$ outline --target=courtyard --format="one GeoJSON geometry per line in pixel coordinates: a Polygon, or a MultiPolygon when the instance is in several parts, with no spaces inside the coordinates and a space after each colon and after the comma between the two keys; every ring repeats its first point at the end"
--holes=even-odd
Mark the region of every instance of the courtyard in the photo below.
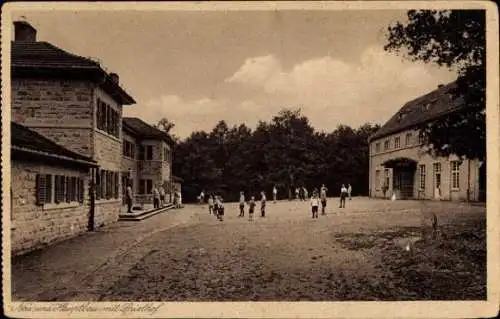
{"type": "Polygon", "coordinates": [[[309,202],[289,201],[268,202],[266,218],[262,218],[256,213],[253,221],[238,217],[237,203],[227,203],[225,219],[222,223],[209,213],[206,205],[187,205],[182,209],[169,211],[140,222],[120,222],[12,260],[12,300],[63,301],[274,301],[415,300],[486,300],[486,217],[484,205],[452,202],[418,201],[394,201],[358,198],[347,201],[345,210],[338,208],[338,198],[329,198],[326,215],[316,220],[311,218],[309,202]],[[433,228],[433,215],[437,220],[437,227],[433,228]]]}

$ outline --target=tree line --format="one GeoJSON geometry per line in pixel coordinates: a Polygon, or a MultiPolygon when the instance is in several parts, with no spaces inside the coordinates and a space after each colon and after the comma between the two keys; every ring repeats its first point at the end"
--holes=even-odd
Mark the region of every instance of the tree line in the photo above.
{"type": "MultiPolygon", "coordinates": [[[[247,196],[257,196],[263,190],[269,197],[275,184],[278,190],[278,198],[284,199],[295,195],[295,187],[306,187],[309,192],[325,183],[329,191],[329,195],[337,196],[342,184],[352,184],[353,195],[367,195],[369,185],[369,150],[368,137],[379,129],[378,125],[365,124],[356,129],[342,124],[330,133],[316,131],[311,125],[307,117],[301,114],[300,110],[282,109],[270,122],[260,121],[254,130],[243,124],[229,127],[225,121],[219,121],[210,132],[196,131],[184,140],[176,139],[173,160],[173,172],[182,179],[183,201],[194,202],[203,189],[206,193],[220,193],[226,201],[234,201],[238,199],[240,191],[244,191],[247,196]]],[[[157,126],[170,129],[174,126],[163,119],[157,126]]]]}

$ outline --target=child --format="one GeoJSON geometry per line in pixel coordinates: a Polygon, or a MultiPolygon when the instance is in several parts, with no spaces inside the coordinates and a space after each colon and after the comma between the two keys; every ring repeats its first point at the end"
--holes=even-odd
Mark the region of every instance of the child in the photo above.
{"type": "Polygon", "coordinates": [[[311,198],[312,213],[312,217],[313,219],[316,218],[317,220],[318,216],[318,212],[319,200],[316,193],[313,193],[312,197],[311,198]]]}
{"type": "Polygon", "coordinates": [[[214,205],[213,212],[215,217],[218,218],[220,217],[218,217],[219,211],[219,196],[217,195],[215,195],[214,201],[214,205]]]}
{"type": "Polygon", "coordinates": [[[273,188],[273,199],[274,203],[276,203],[277,197],[277,189],[275,185],[273,188]]]}
{"type": "Polygon", "coordinates": [[[209,214],[212,214],[214,207],[214,200],[212,195],[210,195],[208,199],[208,202],[209,214]]]}
{"type": "Polygon", "coordinates": [[[220,222],[222,222],[224,217],[224,209],[223,200],[222,196],[219,196],[218,214],[218,218],[220,222]]]}
{"type": "Polygon", "coordinates": [[[347,191],[348,195],[350,201],[351,199],[352,186],[349,184],[348,185],[347,191]]]}
{"type": "Polygon", "coordinates": [[[244,211],[245,199],[244,192],[240,192],[240,201],[239,205],[240,211],[239,217],[244,217],[244,211]]]}
{"type": "Polygon", "coordinates": [[[261,193],[261,217],[265,217],[266,198],[265,193],[263,190],[261,193]]]}
{"type": "Polygon", "coordinates": [[[252,196],[250,201],[249,202],[249,221],[253,221],[253,217],[254,211],[256,205],[255,201],[255,198],[256,197],[252,196]]]}
{"type": "Polygon", "coordinates": [[[323,185],[321,188],[320,196],[322,209],[322,215],[325,215],[326,213],[327,199],[327,188],[323,185]]]}
{"type": "Polygon", "coordinates": [[[341,187],[340,202],[340,208],[345,208],[345,203],[347,195],[347,189],[343,183],[341,187]]]}

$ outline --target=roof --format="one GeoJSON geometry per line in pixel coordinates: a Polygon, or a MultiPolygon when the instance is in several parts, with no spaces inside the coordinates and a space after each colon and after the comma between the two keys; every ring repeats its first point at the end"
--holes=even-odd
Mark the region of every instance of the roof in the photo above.
{"type": "Polygon", "coordinates": [[[163,140],[167,142],[171,145],[173,144],[173,140],[167,133],[151,125],[138,118],[132,117],[123,117],[123,129],[138,138],[143,139],[158,139],[163,140]]]}
{"type": "Polygon", "coordinates": [[[90,158],[72,151],[58,144],[38,133],[24,126],[14,122],[11,122],[11,146],[13,150],[24,152],[35,153],[42,156],[56,158],[69,161],[77,162],[91,166],[97,165],[97,163],[90,158]]]}
{"type": "Polygon", "coordinates": [[[34,76],[38,74],[51,74],[61,76],[68,76],[76,73],[87,78],[96,80],[100,83],[102,88],[125,105],[134,104],[134,99],[117,83],[112,80],[109,74],[101,67],[99,63],[87,58],[76,55],[63,50],[47,42],[23,41],[12,41],[11,60],[12,74],[15,76],[34,76]]]}
{"type": "Polygon", "coordinates": [[[407,103],[393,116],[376,132],[369,138],[370,141],[377,139],[415,127],[421,124],[426,123],[441,117],[447,114],[453,113],[465,107],[463,99],[453,97],[452,90],[456,87],[456,83],[452,82],[407,103]]]}

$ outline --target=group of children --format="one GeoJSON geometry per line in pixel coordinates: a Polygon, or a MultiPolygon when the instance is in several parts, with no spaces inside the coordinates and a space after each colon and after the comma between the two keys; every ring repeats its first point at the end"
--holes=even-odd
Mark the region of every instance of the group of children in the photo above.
{"type": "MultiPolygon", "coordinates": [[[[321,214],[326,216],[327,196],[327,192],[328,190],[323,183],[319,191],[315,189],[312,194],[311,200],[312,214],[312,218],[317,219],[318,217],[319,206],[321,205],[321,214]]],[[[214,214],[219,221],[223,221],[224,213],[224,202],[222,196],[218,195],[208,195],[208,202],[209,214],[214,214]]],[[[248,202],[246,200],[244,192],[240,192],[239,205],[240,212],[238,217],[244,217],[245,213],[245,205],[248,205],[249,221],[252,221],[256,205],[256,201],[253,195],[248,202]]],[[[347,197],[351,198],[351,185],[346,186],[342,184],[340,195],[340,204],[339,208],[345,208],[345,202],[347,197]]],[[[267,199],[264,191],[262,191],[260,200],[261,206],[261,217],[265,217],[266,213],[266,203],[267,199]]],[[[273,197],[276,201],[276,188],[273,188],[273,197]]],[[[200,199],[204,197],[202,194],[200,199]]]]}
{"type": "MultiPolygon", "coordinates": [[[[218,195],[213,196],[211,194],[208,198],[208,202],[209,214],[214,214],[219,221],[223,221],[224,211],[224,207],[223,200],[222,196],[218,195]]],[[[248,212],[250,221],[253,221],[253,216],[255,211],[256,203],[255,198],[253,195],[248,202],[246,202],[244,192],[240,192],[240,196],[239,203],[240,213],[238,217],[244,217],[245,213],[245,203],[249,206],[248,212]]],[[[261,192],[261,200],[260,198],[261,206],[261,217],[265,217],[266,202],[267,200],[265,192],[261,192]]]]}

